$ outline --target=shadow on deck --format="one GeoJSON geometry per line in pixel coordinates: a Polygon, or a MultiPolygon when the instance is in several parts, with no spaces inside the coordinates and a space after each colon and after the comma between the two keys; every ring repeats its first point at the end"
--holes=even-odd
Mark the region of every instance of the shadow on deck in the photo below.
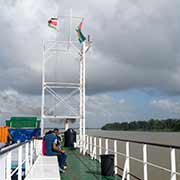
{"type": "Polygon", "coordinates": [[[61,173],[61,180],[121,180],[121,177],[117,176],[102,176],[101,173],[101,167],[99,162],[95,160],[93,160],[88,156],[84,156],[80,154],[78,150],[72,150],[66,149],[66,152],[68,156],[67,160],[68,168],[67,168],[65,173],[61,173]]]}

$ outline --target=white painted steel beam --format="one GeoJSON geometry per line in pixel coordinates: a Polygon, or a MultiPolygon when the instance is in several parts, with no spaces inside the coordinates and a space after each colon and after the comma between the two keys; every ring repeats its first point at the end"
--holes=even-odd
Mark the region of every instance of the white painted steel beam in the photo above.
{"type": "Polygon", "coordinates": [[[176,180],[176,157],[175,150],[173,147],[171,150],[171,180],[176,180]]]}
{"type": "Polygon", "coordinates": [[[13,152],[9,151],[7,154],[7,155],[6,159],[7,157],[6,162],[6,174],[7,180],[11,180],[11,153],[13,152]]]}
{"type": "Polygon", "coordinates": [[[83,70],[82,71],[82,77],[83,75],[82,80],[83,80],[82,83],[82,94],[83,92],[82,97],[82,109],[83,107],[82,114],[82,120],[83,128],[82,126],[83,130],[82,132],[83,136],[83,153],[85,156],[85,133],[86,135],[85,126],[86,128],[85,119],[85,42],[83,42],[83,53],[82,57],[83,55],[82,64],[83,62],[82,66],[83,70]]]}
{"type": "Polygon", "coordinates": [[[144,180],[148,180],[148,174],[147,161],[147,146],[145,143],[143,146],[143,166],[144,174],[143,172],[144,176],[144,180]]]}
{"type": "Polygon", "coordinates": [[[127,180],[130,180],[130,155],[129,146],[129,142],[126,142],[126,151],[127,165],[127,180]]]}
{"type": "Polygon", "coordinates": [[[30,169],[32,167],[33,163],[33,159],[34,149],[34,145],[32,140],[30,143],[30,169]]]}
{"type": "Polygon", "coordinates": [[[1,180],[5,179],[6,175],[6,156],[5,155],[1,155],[0,158],[0,166],[1,170],[0,173],[1,171],[0,175],[0,179],[3,179],[1,180]]]}
{"type": "Polygon", "coordinates": [[[41,120],[40,124],[41,128],[41,138],[43,136],[44,132],[44,121],[43,117],[44,113],[45,97],[45,91],[44,87],[45,77],[45,56],[44,58],[45,54],[44,56],[45,50],[45,44],[43,40],[43,52],[42,67],[42,95],[41,99],[42,97],[41,104],[41,120]]]}
{"type": "Polygon", "coordinates": [[[97,146],[96,137],[94,137],[93,151],[93,155],[94,159],[97,159],[97,146]]]}
{"type": "Polygon", "coordinates": [[[22,147],[21,145],[18,149],[18,168],[19,166],[18,171],[18,180],[22,180],[22,147]]]}
{"type": "Polygon", "coordinates": [[[89,136],[87,134],[86,139],[86,152],[90,151],[89,150],[89,136]]]}
{"type": "Polygon", "coordinates": [[[99,138],[99,162],[101,162],[101,160],[100,156],[102,153],[102,140],[103,139],[99,138]]]}
{"type": "Polygon", "coordinates": [[[90,155],[92,159],[93,146],[92,143],[92,136],[90,136],[90,155]]]}
{"type": "MultiPolygon", "coordinates": [[[[48,88],[49,87],[53,89],[78,89],[79,90],[81,88],[74,86],[67,86],[57,85],[53,85],[49,86],[48,84],[48,88]]],[[[47,86],[46,84],[45,88],[46,90],[47,86]]]]}
{"type": "Polygon", "coordinates": [[[27,175],[27,173],[28,173],[30,168],[29,155],[29,143],[26,143],[25,148],[25,175],[27,175]]]}
{"type": "Polygon", "coordinates": [[[108,139],[105,139],[105,154],[108,154],[108,139]]]}
{"type": "Polygon", "coordinates": [[[43,118],[44,119],[79,119],[79,116],[57,116],[53,115],[53,116],[44,115],[43,118]]]}
{"type": "Polygon", "coordinates": [[[114,169],[116,175],[117,173],[117,169],[118,171],[117,165],[118,167],[117,154],[117,140],[114,140],[114,169]]]}
{"type": "Polygon", "coordinates": [[[48,81],[43,83],[46,85],[56,85],[69,86],[80,86],[80,83],[68,83],[60,82],[52,81],[48,81]]]}
{"type": "Polygon", "coordinates": [[[129,142],[126,142],[126,157],[124,166],[122,180],[126,180],[124,179],[130,180],[130,173],[129,175],[130,171],[130,161],[129,146],[129,142]]]}

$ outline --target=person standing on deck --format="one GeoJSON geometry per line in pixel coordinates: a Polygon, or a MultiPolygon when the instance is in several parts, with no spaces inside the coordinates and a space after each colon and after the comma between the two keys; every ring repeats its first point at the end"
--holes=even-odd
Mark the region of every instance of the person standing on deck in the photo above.
{"type": "Polygon", "coordinates": [[[45,142],[46,154],[48,156],[57,156],[60,169],[60,171],[64,172],[64,168],[65,170],[64,164],[67,158],[67,156],[64,151],[65,150],[60,150],[58,146],[57,145],[58,141],[57,140],[57,136],[60,134],[59,129],[55,128],[52,133],[45,135],[45,139],[44,137],[45,142]]]}

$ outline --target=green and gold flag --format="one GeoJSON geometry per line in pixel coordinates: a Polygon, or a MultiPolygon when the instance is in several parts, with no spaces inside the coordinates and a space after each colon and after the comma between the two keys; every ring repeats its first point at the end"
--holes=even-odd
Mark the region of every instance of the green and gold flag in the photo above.
{"type": "Polygon", "coordinates": [[[58,18],[54,17],[50,17],[52,18],[48,20],[48,26],[54,29],[57,29],[58,22],[58,18]]]}
{"type": "Polygon", "coordinates": [[[76,30],[78,39],[80,43],[84,42],[86,39],[86,38],[83,34],[81,30],[82,30],[82,27],[83,23],[82,25],[83,21],[82,20],[76,30]]]}

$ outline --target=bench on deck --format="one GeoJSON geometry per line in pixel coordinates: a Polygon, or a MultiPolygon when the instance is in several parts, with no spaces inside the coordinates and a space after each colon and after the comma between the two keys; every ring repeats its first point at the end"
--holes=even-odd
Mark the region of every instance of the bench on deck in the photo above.
{"type": "Polygon", "coordinates": [[[47,156],[39,155],[35,162],[30,171],[27,175],[25,179],[26,180],[61,180],[59,170],[58,161],[56,156],[47,156]]]}

